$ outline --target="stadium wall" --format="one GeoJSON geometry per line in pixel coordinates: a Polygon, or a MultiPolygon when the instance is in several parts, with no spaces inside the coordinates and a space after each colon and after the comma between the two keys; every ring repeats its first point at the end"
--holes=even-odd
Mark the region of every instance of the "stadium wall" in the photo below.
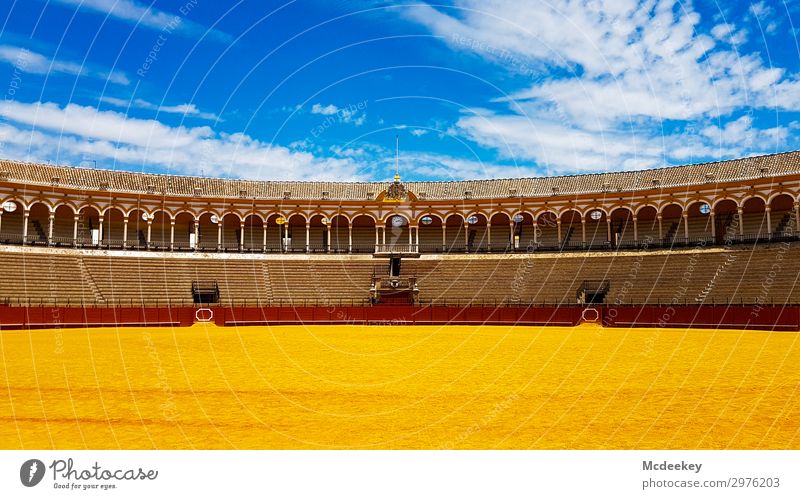
{"type": "Polygon", "coordinates": [[[715,306],[601,306],[566,305],[549,307],[459,307],[437,306],[303,307],[228,307],[216,306],[208,308],[186,307],[56,307],[42,306],[16,307],[0,306],[0,329],[25,329],[91,327],[186,327],[198,322],[212,322],[218,326],[360,324],[381,325],[473,325],[576,326],[583,323],[596,323],[608,327],[649,327],[731,329],[750,329],[784,331],[800,331],[800,306],[761,306],[757,305],[715,306]]]}

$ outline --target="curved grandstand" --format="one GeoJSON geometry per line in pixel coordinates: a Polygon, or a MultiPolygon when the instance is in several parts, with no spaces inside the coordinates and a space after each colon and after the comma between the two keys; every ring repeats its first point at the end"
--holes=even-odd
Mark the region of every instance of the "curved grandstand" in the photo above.
{"type": "Polygon", "coordinates": [[[567,323],[585,320],[589,305],[606,324],[662,323],[660,307],[723,307],[700,320],[696,308],[672,313],[666,322],[740,326],[797,328],[800,296],[795,282],[800,271],[800,248],[797,244],[800,224],[800,152],[791,152],[712,163],[627,172],[536,178],[440,182],[389,182],[379,183],[256,181],[148,174],[0,161],[0,255],[7,280],[1,297],[5,327],[63,324],[74,307],[83,311],[79,323],[190,323],[198,307],[220,309],[223,323],[320,322],[394,320],[409,322],[522,322],[567,323]],[[118,319],[122,307],[138,310],[128,322],[118,319]],[[44,308],[65,308],[52,320],[44,308]],[[332,303],[340,310],[320,312],[332,303]]]}

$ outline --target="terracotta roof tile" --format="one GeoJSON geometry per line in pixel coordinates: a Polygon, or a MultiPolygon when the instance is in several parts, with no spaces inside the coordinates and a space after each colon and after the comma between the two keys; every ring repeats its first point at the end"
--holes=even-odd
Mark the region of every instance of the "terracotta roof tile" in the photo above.
{"type": "MultiPolygon", "coordinates": [[[[426,200],[463,199],[469,190],[471,199],[494,199],[507,198],[512,194],[518,197],[538,197],[559,194],[601,193],[652,189],[655,185],[663,188],[733,181],[800,173],[800,151],[790,152],[709,163],[637,171],[531,178],[427,182],[405,182],[405,188],[414,193],[425,193],[426,200]]],[[[0,178],[6,172],[8,180],[33,184],[50,185],[57,179],[58,185],[93,190],[105,189],[114,192],[149,193],[185,196],[194,196],[197,189],[200,196],[240,198],[243,191],[246,198],[282,200],[287,191],[291,200],[321,200],[325,191],[330,200],[366,200],[376,197],[389,186],[388,182],[261,181],[168,175],[49,165],[6,160],[0,160],[0,178]]]]}

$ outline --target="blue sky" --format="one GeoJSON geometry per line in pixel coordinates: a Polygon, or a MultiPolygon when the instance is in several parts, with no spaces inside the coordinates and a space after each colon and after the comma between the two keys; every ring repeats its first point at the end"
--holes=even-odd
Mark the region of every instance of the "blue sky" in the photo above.
{"type": "Polygon", "coordinates": [[[459,0],[438,3],[355,0],[275,2],[267,1],[5,0],[0,7],[0,158],[151,172],[268,179],[387,180],[393,175],[395,135],[400,136],[401,174],[408,180],[515,177],[638,169],[800,149],[800,5],[796,2],[575,1],[459,0]]]}

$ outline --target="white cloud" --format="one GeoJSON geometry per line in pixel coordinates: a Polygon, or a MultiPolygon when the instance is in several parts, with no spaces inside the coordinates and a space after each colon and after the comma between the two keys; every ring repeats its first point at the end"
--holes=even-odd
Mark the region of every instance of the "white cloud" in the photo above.
{"type": "Polygon", "coordinates": [[[0,45],[0,60],[16,67],[21,71],[29,73],[45,75],[55,73],[62,73],[71,75],[92,77],[124,85],[129,84],[129,80],[123,72],[102,70],[90,67],[86,65],[63,60],[51,59],[43,55],[24,48],[6,45],[0,45]]]}
{"type": "Polygon", "coordinates": [[[535,161],[549,173],[639,168],[673,162],[739,155],[785,147],[787,136],[784,128],[757,129],[752,121],[739,122],[733,117],[748,109],[775,109],[800,110],[800,82],[780,68],[767,67],[759,54],[739,54],[735,46],[743,42],[748,32],[729,25],[717,25],[704,34],[699,17],[690,4],[669,0],[552,0],[548,2],[521,2],[514,0],[455,0],[453,8],[439,10],[426,4],[405,8],[405,15],[443,38],[454,50],[478,53],[503,68],[514,60],[528,61],[560,76],[536,80],[495,103],[508,105],[506,110],[481,111],[461,117],[452,130],[507,157],[535,161]],[[750,149],[727,140],[738,133],[756,138],[750,149]],[[709,126],[713,119],[721,123],[715,137],[709,126]]]}
{"type": "Polygon", "coordinates": [[[422,129],[417,128],[410,131],[411,134],[417,137],[420,137],[427,134],[428,132],[428,130],[422,129]]]}
{"type": "Polygon", "coordinates": [[[222,42],[231,43],[233,37],[218,30],[204,27],[187,19],[192,10],[197,7],[197,3],[188,1],[180,7],[179,12],[174,14],[162,11],[134,0],[55,0],[58,2],[97,12],[123,21],[157,30],[161,30],[170,25],[174,25],[178,22],[176,31],[189,35],[198,36],[206,34],[222,42]]]}
{"type": "Polygon", "coordinates": [[[188,103],[170,106],[166,106],[160,105],[138,98],[131,101],[108,96],[101,96],[99,101],[107,103],[120,108],[136,108],[156,111],[160,113],[181,114],[181,115],[216,121],[220,119],[215,113],[202,112],[195,104],[188,103]]]}
{"type": "Polygon", "coordinates": [[[312,114],[327,116],[332,116],[336,115],[341,122],[348,123],[352,123],[356,126],[360,126],[364,124],[366,120],[366,114],[364,111],[367,106],[367,101],[363,101],[355,104],[350,104],[341,108],[333,104],[325,105],[318,103],[313,104],[311,110],[312,114]]]}
{"type": "Polygon", "coordinates": [[[331,115],[336,114],[339,110],[337,106],[331,104],[326,106],[317,103],[312,106],[312,111],[311,109],[312,114],[331,115]]]}
{"type": "Polygon", "coordinates": [[[749,13],[758,23],[766,33],[771,35],[777,32],[780,24],[784,20],[781,16],[776,16],[774,8],[768,5],[764,0],[760,2],[750,4],[749,13]]]}
{"type": "Polygon", "coordinates": [[[747,41],[747,30],[742,30],[736,31],[736,27],[734,25],[727,23],[723,23],[716,25],[711,29],[711,33],[714,38],[722,42],[731,44],[732,45],[740,45],[747,41]]]}
{"type": "Polygon", "coordinates": [[[33,103],[5,102],[0,107],[0,116],[10,123],[0,125],[0,156],[37,161],[70,162],[74,164],[88,156],[98,160],[98,166],[116,163],[157,167],[181,174],[207,174],[246,178],[293,179],[360,179],[361,166],[350,158],[318,158],[311,154],[264,142],[242,133],[216,133],[209,127],[171,127],[155,120],[133,119],[112,111],[99,111],[94,108],[70,104],[62,108],[52,103],[33,103]]]}

